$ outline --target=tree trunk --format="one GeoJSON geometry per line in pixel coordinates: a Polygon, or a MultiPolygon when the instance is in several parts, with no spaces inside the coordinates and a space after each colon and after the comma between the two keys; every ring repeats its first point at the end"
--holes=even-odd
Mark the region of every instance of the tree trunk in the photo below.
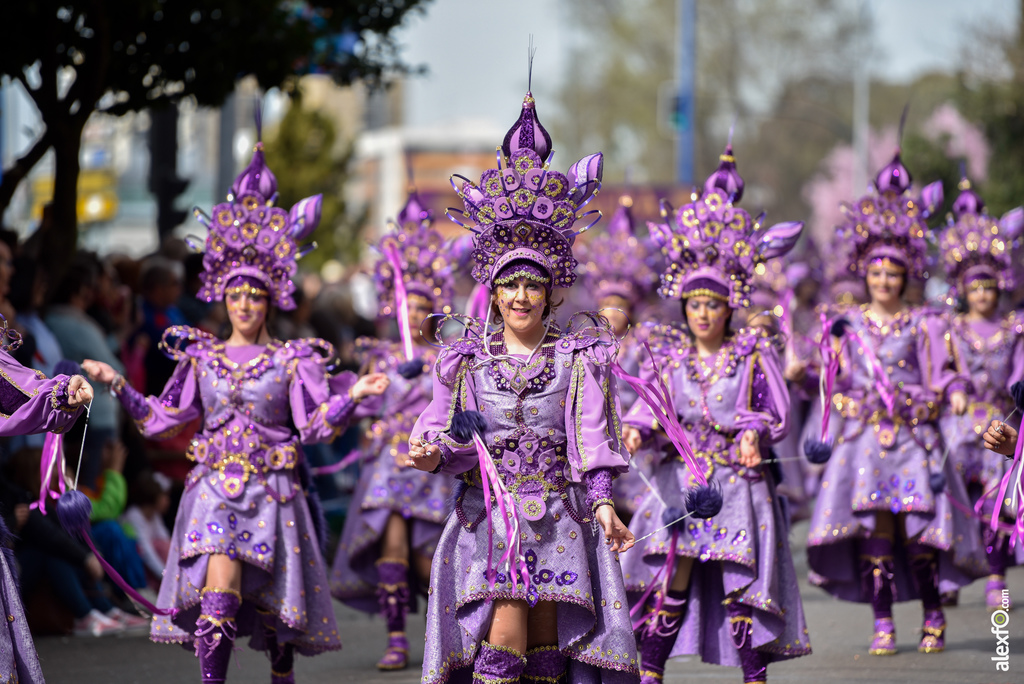
{"type": "Polygon", "coordinates": [[[55,137],[54,151],[55,158],[54,192],[48,219],[40,226],[39,235],[41,250],[39,255],[42,264],[48,272],[51,288],[57,288],[76,254],[78,232],[77,219],[77,186],[80,169],[80,154],[82,127],[72,124],[55,137]]]}

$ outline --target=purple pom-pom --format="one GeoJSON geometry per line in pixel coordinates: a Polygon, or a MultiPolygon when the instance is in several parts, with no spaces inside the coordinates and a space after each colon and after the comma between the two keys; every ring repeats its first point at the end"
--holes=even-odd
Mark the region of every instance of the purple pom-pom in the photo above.
{"type": "Polygon", "coordinates": [[[461,444],[467,444],[472,441],[474,433],[485,434],[487,427],[486,419],[479,411],[462,411],[455,414],[452,419],[452,423],[450,433],[453,439],[461,444]]]}
{"type": "Polygon", "coordinates": [[[945,489],[947,482],[945,475],[941,472],[931,472],[929,478],[929,485],[932,492],[936,494],[940,493],[945,489]]]}
{"type": "Polygon", "coordinates": [[[714,483],[707,485],[701,485],[687,492],[685,504],[688,510],[697,518],[706,519],[714,517],[721,511],[723,504],[723,498],[721,488],[714,483]]]}
{"type": "Polygon", "coordinates": [[[830,334],[834,337],[842,337],[852,325],[849,320],[842,318],[837,318],[832,324],[830,328],[830,334]]]}
{"type": "Polygon", "coordinates": [[[1024,381],[1016,381],[1011,387],[1011,394],[1014,400],[1016,408],[1020,411],[1024,411],[1024,381]]]}
{"type": "Polygon", "coordinates": [[[425,365],[422,358],[418,358],[401,363],[397,369],[398,374],[402,377],[409,380],[416,378],[423,374],[425,365]]]}
{"type": "Polygon", "coordinates": [[[822,464],[827,463],[832,454],[832,444],[826,441],[822,441],[807,439],[804,444],[804,451],[808,461],[814,464],[822,464]]]}
{"type": "Polygon", "coordinates": [[[65,375],[70,376],[82,374],[82,370],[79,364],[69,359],[62,359],[54,365],[54,375],[65,375]]]}
{"type": "Polygon", "coordinates": [[[69,490],[62,494],[58,500],[56,510],[59,521],[66,531],[73,535],[87,535],[90,528],[90,518],[93,506],[87,496],[78,490],[69,490]]]}
{"type": "Polygon", "coordinates": [[[684,526],[684,521],[680,519],[685,515],[685,511],[679,508],[670,506],[663,511],[662,516],[662,524],[670,527],[674,529],[680,529],[684,526]]]}

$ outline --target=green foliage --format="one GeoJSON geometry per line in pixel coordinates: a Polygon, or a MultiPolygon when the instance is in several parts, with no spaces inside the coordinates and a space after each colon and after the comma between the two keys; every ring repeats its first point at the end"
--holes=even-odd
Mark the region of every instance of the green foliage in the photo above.
{"type": "Polygon", "coordinates": [[[353,151],[351,144],[346,146],[339,153],[337,132],[332,120],[321,112],[303,107],[301,96],[295,95],[273,138],[265,143],[265,153],[268,165],[274,172],[278,182],[279,205],[286,209],[305,197],[322,193],[323,200],[320,226],[313,235],[319,247],[301,260],[300,265],[305,270],[317,270],[329,259],[336,258],[346,264],[358,260],[360,248],[359,238],[360,228],[365,222],[365,208],[361,216],[348,217],[343,192],[353,151]]]}
{"type": "Polygon", "coordinates": [[[0,75],[19,81],[39,110],[46,129],[30,150],[5,173],[0,187],[0,213],[9,204],[15,188],[50,148],[56,152],[53,222],[45,228],[47,241],[61,247],[49,254],[58,273],[69,262],[77,237],[75,202],[81,132],[92,111],[120,114],[168,104],[190,95],[201,105],[219,106],[241,76],[253,74],[264,88],[274,87],[306,72],[326,73],[343,85],[357,80],[380,81],[391,73],[405,71],[391,33],[410,11],[422,7],[427,0],[34,0],[4,3],[3,21],[0,25],[0,75]]]}

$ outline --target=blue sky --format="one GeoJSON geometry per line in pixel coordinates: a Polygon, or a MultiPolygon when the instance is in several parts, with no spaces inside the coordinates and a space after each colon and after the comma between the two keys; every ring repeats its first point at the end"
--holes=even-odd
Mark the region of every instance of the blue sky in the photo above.
{"type": "MultiPolygon", "coordinates": [[[[526,48],[531,32],[539,49],[535,61],[534,91],[543,112],[543,101],[557,89],[571,42],[578,39],[564,3],[548,0],[432,0],[423,17],[414,17],[399,35],[408,62],[427,64],[431,73],[408,84],[405,112],[408,125],[424,126],[466,119],[493,120],[495,116],[516,112],[526,88],[526,48]]],[[[874,19],[875,30],[872,66],[876,78],[903,83],[928,70],[955,68],[961,60],[970,27],[990,25],[1015,26],[1019,0],[867,0],[874,19]]],[[[855,7],[861,0],[846,0],[855,7]]]]}

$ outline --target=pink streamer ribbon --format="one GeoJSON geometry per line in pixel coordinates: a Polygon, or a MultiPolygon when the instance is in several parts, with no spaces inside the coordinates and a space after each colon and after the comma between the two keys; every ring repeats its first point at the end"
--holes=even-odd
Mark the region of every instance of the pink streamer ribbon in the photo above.
{"type": "Polygon", "coordinates": [[[529,573],[520,551],[519,525],[513,498],[505,486],[486,446],[478,434],[474,432],[473,439],[476,448],[481,477],[485,510],[488,523],[488,542],[487,575],[490,591],[496,587],[496,573],[493,563],[493,524],[491,520],[492,506],[492,494],[497,503],[500,515],[506,527],[506,550],[499,562],[503,566],[508,563],[509,577],[515,590],[521,578],[524,585],[529,586],[529,573]]]}
{"type": "Polygon", "coordinates": [[[362,460],[367,457],[361,450],[355,449],[344,457],[337,463],[320,466],[311,468],[311,473],[315,476],[330,475],[338,472],[357,462],[362,460]]]}
{"type": "MultiPolygon", "coordinates": [[[[1022,419],[1021,425],[1013,459],[1011,465],[1001,479],[996,491],[997,491],[993,508],[989,521],[990,528],[998,531],[1000,524],[999,517],[1007,492],[1013,484],[1012,479],[1016,472],[1018,476],[1017,488],[1024,487],[1024,473],[1018,472],[1024,452],[1024,435],[1020,434],[1024,429],[1024,419],[1022,419]]],[[[1018,540],[1024,541],[1024,498],[1017,500],[1017,511],[1014,512],[1015,520],[1010,538],[1010,545],[1012,549],[1018,540]]],[[[975,512],[981,515],[981,509],[985,500],[992,490],[988,490],[975,505],[975,512]]]]}
{"type": "Polygon", "coordinates": [[[871,346],[867,344],[859,334],[851,329],[848,329],[845,334],[851,336],[862,348],[867,359],[873,370],[875,386],[891,418],[894,416],[894,411],[896,392],[887,373],[871,346]]]}
{"type": "Polygon", "coordinates": [[[643,345],[650,357],[658,381],[658,385],[630,374],[621,367],[616,360],[612,362],[611,369],[614,375],[628,384],[652,411],[662,427],[666,435],[684,459],[694,477],[703,485],[708,484],[703,468],[698,465],[694,452],[676,414],[669,391],[663,379],[648,343],[644,340],[643,345]]]}
{"type": "Polygon", "coordinates": [[[46,504],[48,499],[56,499],[66,491],[64,475],[63,440],[65,435],[49,432],[45,436],[40,465],[40,475],[41,481],[40,486],[39,499],[30,503],[30,509],[39,510],[43,515],[47,514],[46,504]],[[59,469],[58,482],[58,491],[53,491],[50,486],[55,468],[59,469]]]}
{"type": "Polygon", "coordinates": [[[409,324],[409,309],[407,292],[404,284],[402,264],[396,246],[390,242],[383,247],[384,255],[392,266],[394,277],[394,284],[396,304],[396,316],[407,362],[412,361],[414,357],[412,334],[409,324]]]}
{"type": "Polygon", "coordinates": [[[676,560],[676,550],[678,539],[678,529],[672,529],[669,547],[666,559],[652,579],[647,588],[630,611],[630,617],[634,619],[632,624],[634,632],[650,620],[649,628],[653,634],[657,628],[657,617],[663,605],[672,577],[672,573],[676,560]],[[654,607],[650,616],[643,615],[637,619],[636,615],[646,607],[647,601],[652,593],[660,584],[662,591],[654,607]]]}

